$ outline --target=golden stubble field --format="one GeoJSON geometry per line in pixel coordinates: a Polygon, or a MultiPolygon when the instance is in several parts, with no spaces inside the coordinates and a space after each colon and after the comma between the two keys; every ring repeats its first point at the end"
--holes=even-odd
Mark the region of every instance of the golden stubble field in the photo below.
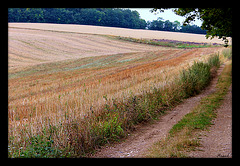
{"type": "MultiPolygon", "coordinates": [[[[183,68],[189,68],[195,61],[204,61],[212,54],[219,52],[224,48],[220,47],[198,48],[188,49],[180,49],[142,44],[124,41],[116,40],[82,31],[77,33],[70,24],[66,33],[66,25],[39,24],[39,27],[34,24],[9,24],[9,42],[8,55],[9,59],[8,90],[8,108],[9,138],[14,138],[14,143],[23,146],[27,144],[26,140],[32,136],[42,133],[43,129],[50,125],[56,126],[67,120],[69,121],[84,117],[88,111],[92,111],[92,108],[99,108],[106,104],[106,99],[109,101],[116,99],[121,100],[127,100],[129,96],[133,95],[141,94],[145,91],[150,91],[154,88],[160,88],[171,82],[179,73],[183,68]],[[18,25],[18,28],[13,26],[18,25]]],[[[68,138],[62,134],[63,140],[68,138]]],[[[108,35],[113,35],[111,30],[108,35]]],[[[93,28],[89,25],[89,29],[93,28]]]]}

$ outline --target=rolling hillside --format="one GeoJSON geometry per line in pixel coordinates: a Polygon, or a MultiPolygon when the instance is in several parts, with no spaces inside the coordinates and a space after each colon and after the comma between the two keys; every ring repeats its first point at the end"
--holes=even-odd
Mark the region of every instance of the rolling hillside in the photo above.
{"type": "MultiPolygon", "coordinates": [[[[133,117],[136,103],[134,96],[142,98],[149,96],[156,90],[163,90],[167,86],[171,86],[174,79],[179,77],[179,72],[192,66],[195,61],[206,61],[208,57],[223,50],[223,47],[212,47],[202,48],[180,49],[169,47],[165,47],[113,39],[105,35],[126,36],[126,37],[158,39],[167,34],[168,39],[206,42],[203,35],[197,35],[194,39],[192,34],[180,34],[178,33],[128,29],[90,26],[49,24],[15,23],[9,23],[9,39],[8,56],[9,60],[8,87],[8,102],[9,146],[11,157],[20,154],[19,148],[24,150],[33,145],[30,139],[43,139],[37,136],[47,137],[51,142],[45,143],[48,145],[54,143],[50,148],[66,149],[65,154],[74,153],[81,155],[91,148],[109,142],[103,139],[111,136],[112,131],[110,124],[123,123],[116,121],[118,116],[123,118],[124,124],[128,124],[128,119],[133,117]],[[125,113],[117,116],[117,109],[111,112],[115,115],[105,114],[106,110],[110,112],[110,108],[126,109],[125,113]],[[98,116],[92,117],[91,113],[98,116]],[[106,142],[97,142],[101,140],[106,142]]],[[[121,135],[124,130],[119,126],[114,126],[118,133],[114,137],[118,138],[118,134],[121,135]]],[[[147,112],[150,108],[146,98],[143,106],[147,112]]]]}
{"type": "MultiPolygon", "coordinates": [[[[52,31],[46,31],[33,29],[17,28],[9,28],[9,69],[16,67],[39,64],[49,62],[59,61],[69,59],[74,59],[87,57],[92,56],[108,55],[113,54],[135,52],[139,52],[159,50],[158,47],[152,46],[126,42],[114,40],[102,36],[89,34],[79,33],[66,32],[52,31]]],[[[161,50],[166,48],[160,48],[161,50]]]]}

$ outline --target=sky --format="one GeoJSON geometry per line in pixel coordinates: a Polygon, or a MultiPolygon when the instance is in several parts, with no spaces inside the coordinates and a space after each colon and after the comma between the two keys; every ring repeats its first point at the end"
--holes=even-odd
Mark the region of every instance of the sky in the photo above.
{"type": "MultiPolygon", "coordinates": [[[[150,12],[150,10],[153,8],[130,8],[130,10],[134,10],[138,11],[138,14],[139,12],[141,18],[147,21],[157,20],[158,17],[162,17],[164,20],[168,20],[172,22],[176,21],[176,20],[180,22],[182,24],[185,19],[185,17],[179,16],[174,13],[171,9],[165,10],[165,11],[160,13],[159,11],[157,14],[155,14],[150,12]]],[[[203,21],[197,20],[196,21],[192,23],[199,26],[201,26],[202,22],[203,21]]]]}

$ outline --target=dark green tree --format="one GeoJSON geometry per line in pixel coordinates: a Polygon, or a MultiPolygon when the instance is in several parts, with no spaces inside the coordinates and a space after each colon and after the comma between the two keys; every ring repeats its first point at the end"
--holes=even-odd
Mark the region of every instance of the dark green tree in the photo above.
{"type": "Polygon", "coordinates": [[[173,30],[177,32],[177,30],[178,32],[181,27],[180,25],[181,25],[179,21],[178,22],[177,20],[173,22],[173,30]]]}
{"type": "Polygon", "coordinates": [[[160,17],[156,20],[151,21],[153,22],[148,21],[147,25],[148,29],[153,30],[163,30],[164,26],[164,23],[163,18],[160,17]]]}
{"type": "Polygon", "coordinates": [[[168,20],[167,19],[164,23],[164,27],[163,30],[166,31],[173,31],[173,23],[168,20]]]}

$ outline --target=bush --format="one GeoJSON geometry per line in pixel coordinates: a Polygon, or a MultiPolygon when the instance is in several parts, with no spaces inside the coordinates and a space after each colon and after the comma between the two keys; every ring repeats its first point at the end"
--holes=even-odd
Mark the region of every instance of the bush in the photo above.
{"type": "Polygon", "coordinates": [[[232,49],[230,48],[228,49],[224,49],[222,52],[223,56],[226,58],[231,59],[232,57],[232,49]]]}
{"type": "Polygon", "coordinates": [[[211,76],[210,70],[210,66],[211,65],[200,62],[198,63],[194,62],[193,66],[187,70],[183,70],[180,74],[180,78],[179,83],[181,85],[182,89],[185,94],[185,98],[198,94],[210,81],[210,74],[211,76]]]}
{"type": "Polygon", "coordinates": [[[46,158],[61,157],[62,152],[59,150],[55,148],[54,147],[53,145],[54,141],[50,138],[52,137],[46,137],[38,135],[36,136],[34,136],[29,139],[29,145],[24,149],[21,148],[15,152],[14,156],[10,156],[12,157],[16,156],[15,155],[22,158],[46,158]]]}
{"type": "Polygon", "coordinates": [[[208,63],[210,66],[211,67],[217,67],[217,68],[220,66],[220,62],[219,55],[214,55],[216,56],[213,56],[208,59],[208,63]]]}

